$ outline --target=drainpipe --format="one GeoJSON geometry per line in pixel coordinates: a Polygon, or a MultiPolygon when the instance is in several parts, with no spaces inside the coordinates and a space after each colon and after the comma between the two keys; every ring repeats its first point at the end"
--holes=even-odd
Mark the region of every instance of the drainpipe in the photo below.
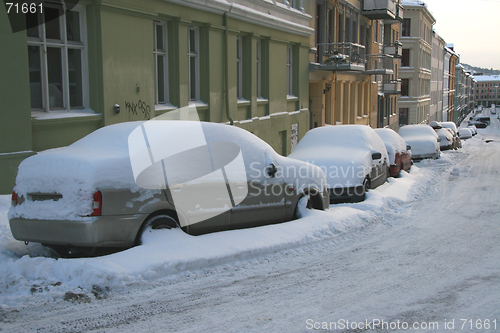
{"type": "MultiPolygon", "coordinates": [[[[228,93],[229,85],[229,69],[228,60],[229,56],[228,43],[228,29],[227,16],[227,12],[224,12],[223,17],[223,25],[225,26],[224,39],[224,62],[225,60],[224,69],[224,91],[225,97],[224,95],[225,102],[226,118],[230,121],[230,125],[234,125],[234,119],[230,116],[229,107],[229,97],[228,93]]],[[[232,8],[232,3],[229,10],[230,12],[232,8]]]]}

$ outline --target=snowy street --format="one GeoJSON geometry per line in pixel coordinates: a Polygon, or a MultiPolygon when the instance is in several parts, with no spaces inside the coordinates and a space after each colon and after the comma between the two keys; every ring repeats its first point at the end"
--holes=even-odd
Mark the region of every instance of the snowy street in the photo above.
{"type": "Polygon", "coordinates": [[[302,209],[303,218],[295,221],[252,229],[230,231],[190,237],[179,230],[158,230],[141,246],[103,257],[75,259],[54,259],[48,250],[37,244],[25,245],[12,238],[7,218],[11,196],[0,196],[0,332],[287,332],[331,331],[342,332],[500,332],[500,122],[492,117],[491,125],[478,131],[478,135],[463,142],[463,149],[443,152],[439,160],[425,160],[414,165],[410,171],[367,194],[367,200],[361,203],[332,205],[327,212],[302,209]]]}

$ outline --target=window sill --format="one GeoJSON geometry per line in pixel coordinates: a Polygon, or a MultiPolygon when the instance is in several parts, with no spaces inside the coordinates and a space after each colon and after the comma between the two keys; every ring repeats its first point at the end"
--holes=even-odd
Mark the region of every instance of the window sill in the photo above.
{"type": "Polygon", "coordinates": [[[168,103],[164,103],[166,104],[155,104],[155,111],[168,111],[176,109],[178,109],[179,108],[175,106],[168,103]]]}
{"type": "Polygon", "coordinates": [[[298,101],[299,98],[297,96],[291,95],[287,95],[287,101],[298,101]]]}
{"type": "Polygon", "coordinates": [[[247,106],[251,104],[252,103],[248,100],[242,98],[238,98],[237,101],[237,105],[240,106],[247,106]]]}
{"type": "Polygon", "coordinates": [[[257,105],[266,104],[270,103],[269,102],[269,100],[264,98],[258,97],[257,100],[257,105]]]}
{"type": "Polygon", "coordinates": [[[187,104],[189,104],[189,106],[193,106],[197,108],[197,110],[205,110],[209,108],[209,105],[199,100],[195,100],[197,101],[191,101],[187,104]]]}
{"type": "Polygon", "coordinates": [[[71,118],[84,117],[95,116],[99,116],[102,114],[96,114],[93,110],[89,109],[82,109],[84,110],[62,111],[51,111],[47,112],[43,111],[31,111],[31,118],[38,120],[52,119],[71,118]]]}

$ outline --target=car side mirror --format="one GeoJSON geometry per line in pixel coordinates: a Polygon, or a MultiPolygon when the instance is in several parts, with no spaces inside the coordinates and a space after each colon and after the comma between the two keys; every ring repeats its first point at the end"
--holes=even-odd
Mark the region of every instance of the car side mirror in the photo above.
{"type": "Polygon", "coordinates": [[[407,150],[411,150],[411,146],[409,145],[407,145],[406,148],[407,150]]]}
{"type": "Polygon", "coordinates": [[[275,164],[273,162],[268,168],[268,173],[269,177],[273,178],[273,176],[274,178],[277,172],[277,168],[275,164]]]}
{"type": "Polygon", "coordinates": [[[381,159],[382,158],[382,154],[379,152],[375,153],[372,154],[372,159],[375,160],[381,159]]]}

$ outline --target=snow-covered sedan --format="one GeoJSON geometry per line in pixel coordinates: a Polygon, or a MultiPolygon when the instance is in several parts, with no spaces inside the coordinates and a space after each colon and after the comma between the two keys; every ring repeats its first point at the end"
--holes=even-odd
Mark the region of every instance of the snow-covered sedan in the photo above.
{"type": "Polygon", "coordinates": [[[296,218],[298,201],[304,196],[309,197],[309,206],[318,209],[328,209],[329,202],[325,175],[321,169],[313,165],[277,154],[269,145],[246,130],[227,125],[192,121],[157,121],[122,123],[103,127],[67,147],[43,151],[25,160],[20,164],[9,213],[11,232],[17,240],[42,243],[65,255],[81,251],[92,252],[95,248],[112,247],[124,248],[139,244],[143,230],[178,227],[192,235],[237,228],[243,228],[287,221],[296,218]]]}
{"type": "Polygon", "coordinates": [[[459,131],[458,133],[461,139],[464,140],[471,138],[472,138],[473,134],[472,135],[472,130],[469,128],[459,128],[458,131],[459,131]]]}
{"type": "Polygon", "coordinates": [[[399,176],[401,170],[408,171],[411,167],[411,159],[412,157],[411,146],[407,145],[405,141],[398,133],[393,130],[389,128],[377,128],[373,130],[380,136],[384,143],[386,147],[388,153],[390,164],[390,176],[395,177],[399,176]]]}
{"type": "Polygon", "coordinates": [[[366,191],[377,187],[386,182],[389,171],[389,158],[383,141],[369,126],[361,125],[337,125],[316,128],[308,131],[289,156],[295,159],[312,163],[325,171],[331,203],[346,202],[358,202],[364,200],[366,191]]]}
{"type": "Polygon", "coordinates": [[[441,124],[443,128],[447,128],[451,130],[453,135],[454,140],[453,149],[463,148],[462,147],[461,140],[459,134],[458,135],[458,130],[456,124],[453,122],[441,122],[441,124]]]}
{"type": "Polygon", "coordinates": [[[454,149],[455,142],[453,134],[450,129],[446,128],[442,127],[444,128],[437,129],[435,133],[439,136],[440,142],[440,149],[441,151],[445,150],[454,149]]]}
{"type": "Polygon", "coordinates": [[[398,131],[398,133],[412,149],[412,157],[414,160],[418,160],[426,158],[432,158],[437,159],[440,155],[440,147],[439,142],[440,140],[434,129],[428,125],[422,124],[417,125],[406,125],[401,127],[398,131]]]}

